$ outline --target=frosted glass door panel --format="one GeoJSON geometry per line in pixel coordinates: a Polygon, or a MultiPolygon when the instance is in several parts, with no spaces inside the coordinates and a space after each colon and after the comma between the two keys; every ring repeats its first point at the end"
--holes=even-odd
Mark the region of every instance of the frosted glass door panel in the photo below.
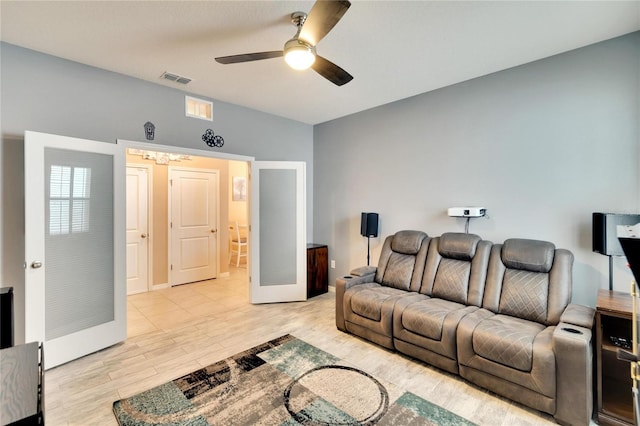
{"type": "Polygon", "coordinates": [[[45,339],[49,340],[114,320],[114,287],[113,182],[113,157],[108,155],[65,150],[61,149],[45,148],[45,257],[47,261],[45,276],[45,339]]]}
{"type": "Polygon", "coordinates": [[[251,303],[288,302],[306,300],[306,199],[305,164],[301,162],[273,162],[253,161],[251,168],[250,190],[251,194],[251,248],[249,257],[251,265],[251,303]]]}
{"type": "Polygon", "coordinates": [[[261,286],[282,285],[295,283],[296,275],[296,172],[292,170],[276,170],[268,169],[260,171],[260,207],[259,218],[261,226],[260,243],[260,268],[261,286]]]}

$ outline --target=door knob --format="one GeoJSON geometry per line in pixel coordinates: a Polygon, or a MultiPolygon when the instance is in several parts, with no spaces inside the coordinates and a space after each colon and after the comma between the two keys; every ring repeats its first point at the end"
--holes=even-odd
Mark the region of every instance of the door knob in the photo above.
{"type": "Polygon", "coordinates": [[[147,234],[143,234],[145,233],[141,234],[141,238],[143,238],[143,239],[147,237],[147,234]]]}
{"type": "Polygon", "coordinates": [[[31,268],[35,269],[43,267],[42,266],[42,262],[38,261],[33,261],[31,264],[31,268]]]}
{"type": "Polygon", "coordinates": [[[211,233],[215,233],[218,231],[216,229],[212,229],[211,232],[211,233]]]}

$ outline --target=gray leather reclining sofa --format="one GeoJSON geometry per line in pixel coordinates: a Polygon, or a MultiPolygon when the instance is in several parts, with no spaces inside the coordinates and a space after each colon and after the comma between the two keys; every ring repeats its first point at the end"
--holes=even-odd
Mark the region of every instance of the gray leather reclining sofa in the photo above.
{"type": "Polygon", "coordinates": [[[470,382],[530,407],[551,414],[561,424],[588,425],[592,414],[592,330],[594,310],[588,307],[571,304],[573,254],[545,241],[510,239],[501,244],[494,244],[473,234],[447,233],[433,239],[419,231],[401,231],[385,239],[377,267],[360,267],[336,281],[336,325],[340,329],[463,377],[470,382]]]}

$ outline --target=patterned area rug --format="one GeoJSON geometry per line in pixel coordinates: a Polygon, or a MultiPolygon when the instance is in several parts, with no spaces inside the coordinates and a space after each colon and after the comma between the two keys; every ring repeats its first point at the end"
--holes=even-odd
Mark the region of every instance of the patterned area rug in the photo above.
{"type": "Polygon", "coordinates": [[[114,403],[113,409],[120,426],[168,425],[194,426],[207,425],[423,425],[474,425],[468,421],[409,392],[404,391],[389,383],[382,383],[367,373],[346,364],[336,357],[290,335],[285,335],[177,379],[131,397],[114,403]]]}

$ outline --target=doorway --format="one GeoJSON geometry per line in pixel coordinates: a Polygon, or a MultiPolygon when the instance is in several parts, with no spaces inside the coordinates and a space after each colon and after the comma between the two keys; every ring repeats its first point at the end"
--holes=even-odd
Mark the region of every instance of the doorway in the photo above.
{"type": "MultiPolygon", "coordinates": [[[[213,277],[221,278],[230,276],[228,244],[229,238],[229,224],[237,220],[241,224],[249,224],[248,209],[250,201],[248,197],[242,200],[233,199],[233,177],[241,177],[248,180],[250,158],[220,153],[220,158],[203,156],[207,152],[131,142],[127,142],[125,151],[127,164],[138,166],[142,165],[148,167],[149,173],[148,183],[150,192],[148,204],[149,220],[146,242],[148,246],[148,291],[159,290],[180,282],[189,282],[213,277]],[[218,269],[216,274],[195,279],[172,281],[171,261],[170,214],[170,170],[176,170],[208,172],[217,171],[217,219],[211,223],[215,226],[205,228],[213,231],[217,241],[215,263],[218,269]],[[162,152],[164,148],[179,152],[170,154],[162,152]],[[137,149],[142,145],[145,149],[137,149]],[[154,148],[159,151],[149,151],[154,148]]],[[[241,273],[247,274],[246,265],[242,265],[241,273]]]]}
{"type": "MultiPolygon", "coordinates": [[[[136,148],[130,149],[127,142],[125,153],[127,165],[145,165],[149,171],[149,220],[147,237],[149,269],[148,290],[128,297],[127,329],[130,337],[160,329],[167,329],[205,315],[249,303],[248,270],[244,264],[237,268],[229,266],[228,249],[228,223],[236,220],[247,224],[249,199],[234,200],[232,191],[233,177],[245,177],[248,182],[249,158],[236,156],[224,155],[220,158],[202,157],[206,152],[147,144],[133,143],[136,148]],[[177,214],[171,215],[171,199],[178,199],[182,196],[171,196],[170,180],[178,178],[178,170],[181,176],[189,178],[191,189],[211,187],[211,183],[197,183],[202,173],[217,172],[217,195],[205,195],[218,201],[217,202],[217,219],[207,219],[218,227],[207,228],[209,235],[215,235],[217,240],[216,266],[217,272],[215,281],[201,281],[190,284],[170,287],[181,282],[172,279],[171,257],[177,257],[171,254],[170,217],[177,214]],[[165,154],[164,148],[174,150],[175,154],[165,154]],[[200,172],[193,175],[184,172],[200,172]],[[218,230],[212,234],[211,229],[218,230]]],[[[199,218],[191,216],[187,222],[200,222],[199,218]]],[[[184,282],[198,281],[202,277],[188,278],[184,282]]],[[[203,236],[199,243],[203,243],[207,239],[203,236]]],[[[187,270],[195,265],[185,265],[187,270]]],[[[198,259],[189,258],[190,263],[198,259]]]]}

